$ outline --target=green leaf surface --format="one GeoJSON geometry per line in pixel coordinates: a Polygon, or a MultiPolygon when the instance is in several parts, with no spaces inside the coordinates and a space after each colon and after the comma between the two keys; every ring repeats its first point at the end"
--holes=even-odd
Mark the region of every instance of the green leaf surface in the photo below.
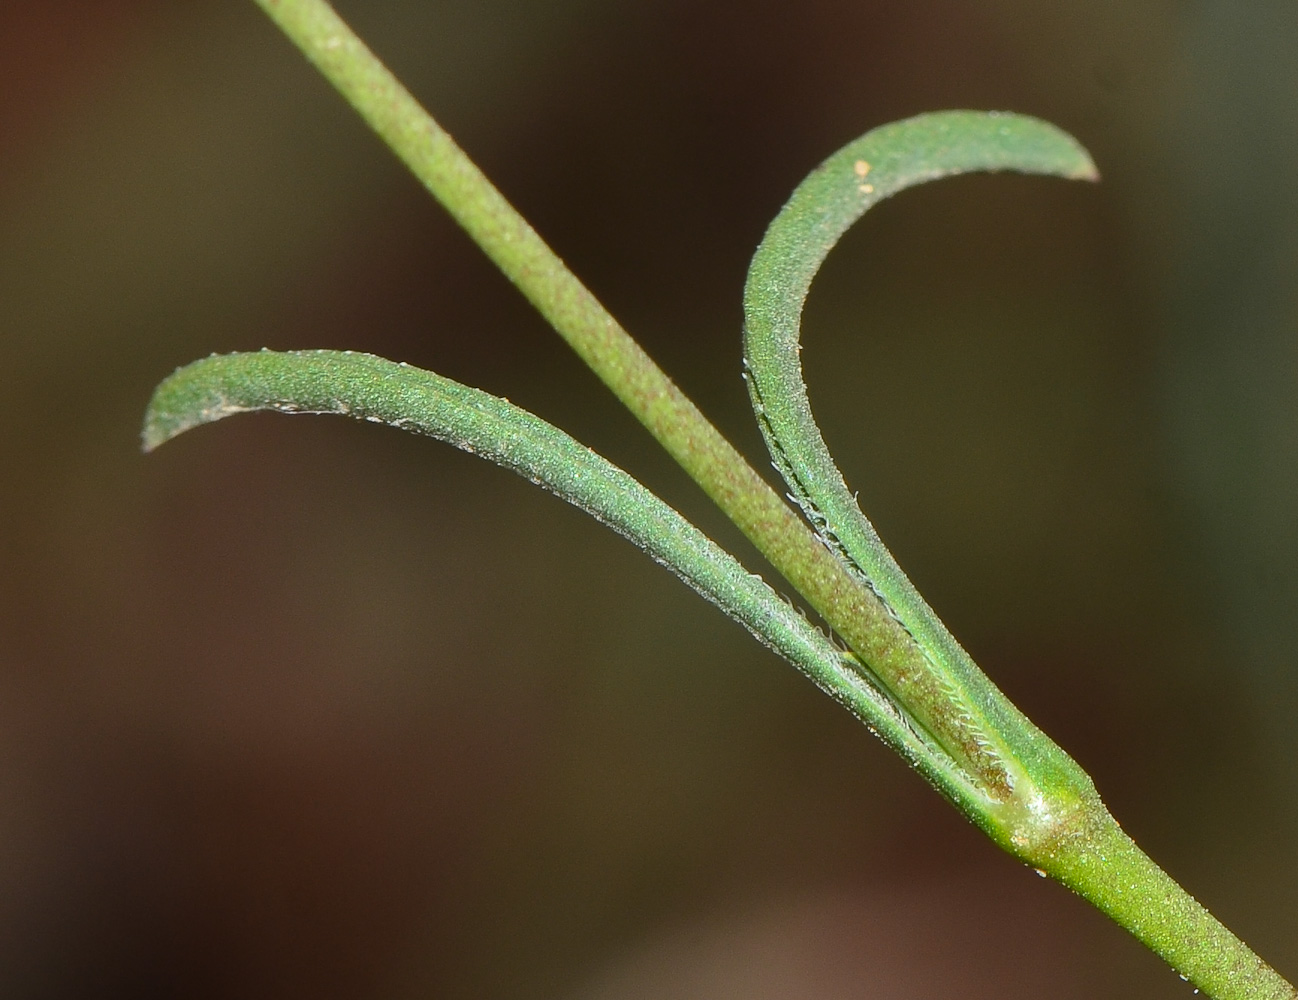
{"type": "Polygon", "coordinates": [[[795,666],[858,717],[954,801],[970,808],[979,793],[962,780],[961,773],[850,653],[845,653],[767,585],[632,477],[551,424],[505,400],[422,369],[353,351],[260,352],[208,357],[180,369],[158,386],[147,410],[142,438],[146,452],[192,428],[240,413],[269,410],[284,413],[335,414],[396,427],[437,439],[511,470],[577,506],[637,545],[795,666]]]}
{"type": "Polygon", "coordinates": [[[1098,176],[1088,155],[1075,140],[1052,125],[1022,115],[951,111],[923,115],[877,128],[833,154],[802,182],[772,223],[752,261],[745,290],[745,371],[756,415],[776,465],[812,524],[842,559],[877,594],[922,649],[927,669],[892,676],[879,670],[896,695],[992,794],[1007,799],[1029,795],[1028,782],[1053,796],[1066,792],[1082,800],[1093,797],[1089,777],[1008,702],[963,650],[904,575],[861,510],[830,455],[811,412],[800,361],[800,314],[816,272],[841,237],[872,205],[907,188],[942,177],[975,171],[1006,170],[1088,179],[1098,176]]]}

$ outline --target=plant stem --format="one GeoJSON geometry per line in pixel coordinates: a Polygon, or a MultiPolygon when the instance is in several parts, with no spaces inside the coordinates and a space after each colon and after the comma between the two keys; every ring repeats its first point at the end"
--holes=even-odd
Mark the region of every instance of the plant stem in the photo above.
{"type": "Polygon", "coordinates": [[[1038,868],[1078,893],[1126,929],[1208,997],[1218,1000],[1293,1000],[1298,991],[1173,880],[1106,814],[1103,822],[1053,847],[1038,868]]]}
{"type": "MultiPolygon", "coordinates": [[[[614,393],[876,675],[894,681],[880,686],[893,694],[917,677],[931,678],[932,665],[923,648],[871,588],[820,541],[630,337],[456,145],[323,0],[256,0],[614,393]]],[[[1122,833],[1084,776],[1064,774],[1051,763],[1041,772],[1049,780],[996,783],[994,769],[977,765],[978,752],[966,742],[977,735],[957,720],[935,721],[929,710],[919,721],[932,726],[960,773],[928,778],[1004,848],[1074,889],[1116,920],[1208,994],[1221,1000],[1294,1000],[1298,993],[1195,901],[1122,833]],[[986,798],[956,796],[942,778],[966,779],[986,798]]],[[[1024,726],[1044,742],[1006,748],[1025,766],[1019,776],[1035,777],[1033,762],[1048,740],[1023,719],[1024,726]]],[[[960,713],[959,699],[952,699],[951,713],[960,713]]]]}
{"type": "Polygon", "coordinates": [[[783,500],[637,344],[405,88],[323,0],[255,0],[259,4],[586,363],[787,580],[873,670],[886,663],[897,673],[920,669],[922,655],[903,628],[868,587],[855,580],[783,500]]]}

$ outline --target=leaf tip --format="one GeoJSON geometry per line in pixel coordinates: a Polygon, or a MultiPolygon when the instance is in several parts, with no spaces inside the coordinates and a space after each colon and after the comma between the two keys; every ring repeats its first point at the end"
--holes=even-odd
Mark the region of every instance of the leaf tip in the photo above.
{"type": "Polygon", "coordinates": [[[223,357],[215,355],[178,369],[158,384],[147,406],[141,431],[141,449],[146,455],[173,438],[193,428],[252,408],[230,397],[229,385],[221,379],[225,363],[235,355],[223,357]]]}
{"type": "Polygon", "coordinates": [[[1081,160],[1070,175],[1069,179],[1091,182],[1099,182],[1102,178],[1101,173],[1088,152],[1079,146],[1079,151],[1081,155],[1081,160]]]}
{"type": "Polygon", "coordinates": [[[158,387],[146,411],[143,426],[141,430],[141,451],[147,455],[166,442],[194,426],[205,421],[185,418],[159,405],[159,397],[166,384],[166,381],[158,387]]]}
{"type": "Polygon", "coordinates": [[[152,424],[146,421],[141,433],[141,440],[140,445],[142,454],[149,454],[168,439],[164,434],[158,432],[157,428],[152,424]]]}
{"type": "Polygon", "coordinates": [[[140,445],[142,453],[149,454],[164,443],[183,431],[185,427],[177,427],[175,419],[169,419],[165,410],[159,403],[171,378],[165,380],[156,387],[146,409],[140,435],[140,445]]]}

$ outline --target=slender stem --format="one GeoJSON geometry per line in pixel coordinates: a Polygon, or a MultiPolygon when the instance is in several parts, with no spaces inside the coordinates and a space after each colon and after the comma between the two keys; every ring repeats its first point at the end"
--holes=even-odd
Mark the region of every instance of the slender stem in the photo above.
{"type": "MultiPolygon", "coordinates": [[[[649,358],[453,142],[323,0],[256,0],[640,421],[877,675],[890,681],[882,687],[893,693],[934,666],[924,649],[863,578],[812,532],[649,358]]],[[[927,776],[1002,846],[1075,889],[1124,926],[1211,996],[1224,1000],[1294,1000],[1298,993],[1200,906],[1123,835],[1084,779],[1079,784],[1050,764],[1038,775],[1032,763],[1044,744],[1008,747],[1009,757],[1020,754],[1028,776],[1048,778],[1026,796],[1012,777],[998,786],[994,767],[982,766],[976,747],[978,727],[949,726],[926,707],[919,721],[933,728],[961,774],[927,776]],[[945,777],[969,781],[987,800],[954,794],[945,777]]],[[[951,711],[959,715],[968,700],[953,692],[951,711]]]]}
{"type": "Polygon", "coordinates": [[[638,345],[404,87],[323,0],[255,0],[260,5],[610,389],[790,583],[873,670],[887,663],[894,674],[919,669],[923,657],[903,628],[868,587],[855,580],[782,499],[638,345]]]}
{"type": "Polygon", "coordinates": [[[1192,897],[1132,841],[1109,816],[1100,823],[1054,847],[1040,868],[1094,904],[1159,956],[1204,995],[1219,1000],[1293,1000],[1298,991],[1192,897]]]}

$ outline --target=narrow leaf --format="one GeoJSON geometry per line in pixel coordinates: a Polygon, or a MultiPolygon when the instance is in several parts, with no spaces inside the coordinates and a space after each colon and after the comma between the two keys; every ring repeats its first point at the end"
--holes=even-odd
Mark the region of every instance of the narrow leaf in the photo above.
{"type": "Polygon", "coordinates": [[[1088,179],[1097,177],[1093,163],[1078,142],[1052,125],[1020,115],[954,111],[923,115],[877,128],[833,154],[804,180],[771,224],[752,262],[745,290],[745,367],[754,409],[776,465],[811,522],[854,573],[874,590],[924,651],[926,670],[891,673],[872,663],[897,697],[992,794],[1004,799],[1032,796],[1031,786],[1068,789],[1081,801],[1094,797],[1092,785],[1081,769],[1011,705],[970,659],[899,568],[844,483],[812,416],[799,358],[800,315],[813,278],[837,241],[872,205],[907,188],[937,178],[974,171],[1007,170],[1088,179]]]}
{"type": "Polygon", "coordinates": [[[142,441],[147,452],[188,429],[239,413],[261,410],[295,413],[335,414],[394,426],[441,440],[509,469],[565,499],[633,542],[791,663],[863,721],[959,807],[974,815],[983,799],[967,782],[945,752],[932,743],[856,659],[843,651],[768,586],[632,477],[555,427],[507,401],[421,369],[354,352],[312,351],[283,353],[264,351],[210,357],[183,367],[159,385],[146,412],[142,441]]]}

